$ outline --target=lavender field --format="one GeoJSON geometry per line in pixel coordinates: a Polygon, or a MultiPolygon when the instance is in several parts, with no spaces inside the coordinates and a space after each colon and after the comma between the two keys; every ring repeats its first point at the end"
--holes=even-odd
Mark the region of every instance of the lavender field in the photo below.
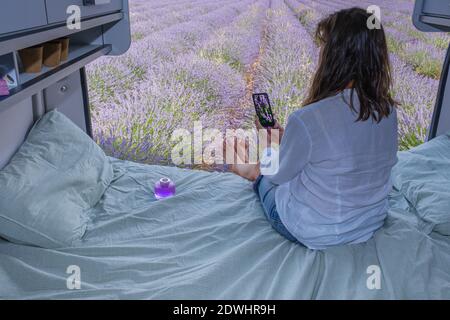
{"type": "Polygon", "coordinates": [[[91,110],[95,139],[108,154],[119,158],[154,164],[170,164],[171,150],[175,142],[171,141],[172,132],[178,128],[192,129],[194,121],[201,121],[204,127],[222,130],[229,128],[249,128],[253,126],[252,92],[269,92],[279,122],[285,124],[289,113],[301,106],[317,62],[318,49],[312,37],[316,23],[324,16],[334,11],[351,6],[367,7],[376,3],[382,10],[382,21],[387,32],[395,81],[395,97],[402,104],[399,110],[400,128],[400,146],[402,150],[421,144],[425,138],[437,92],[441,69],[450,36],[441,34],[422,34],[413,27],[411,20],[414,0],[167,0],[130,0],[133,44],[127,54],[115,58],[106,57],[90,65],[87,70],[89,79],[91,110]]]}

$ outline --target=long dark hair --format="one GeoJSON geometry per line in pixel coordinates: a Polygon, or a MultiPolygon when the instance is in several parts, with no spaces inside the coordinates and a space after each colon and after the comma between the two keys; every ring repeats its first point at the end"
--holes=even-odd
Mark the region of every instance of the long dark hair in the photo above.
{"type": "Polygon", "coordinates": [[[356,121],[365,121],[371,118],[377,122],[390,115],[394,107],[398,105],[391,94],[392,82],[391,69],[386,38],[383,27],[371,29],[367,26],[371,15],[361,8],[350,8],[331,14],[319,23],[316,30],[315,37],[321,47],[319,66],[315,74],[312,85],[304,105],[307,105],[337,94],[351,85],[351,99],[348,103],[350,108],[356,112],[353,102],[354,91],[358,94],[360,105],[359,115],[356,121]]]}

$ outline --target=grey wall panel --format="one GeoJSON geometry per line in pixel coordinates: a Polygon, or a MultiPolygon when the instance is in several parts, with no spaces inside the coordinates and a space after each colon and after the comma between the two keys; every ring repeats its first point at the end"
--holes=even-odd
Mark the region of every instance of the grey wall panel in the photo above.
{"type": "Polygon", "coordinates": [[[44,99],[47,112],[56,108],[56,109],[64,114],[68,117],[84,131],[87,132],[83,96],[80,73],[75,71],[73,74],[57,82],[44,90],[44,99]]]}
{"type": "Polygon", "coordinates": [[[428,14],[435,15],[450,16],[450,2],[445,0],[426,0],[424,3],[423,8],[423,12],[428,14]]]}
{"type": "Polygon", "coordinates": [[[413,16],[413,22],[416,28],[421,31],[428,32],[439,32],[443,31],[450,32],[450,0],[416,0],[415,5],[413,16]]]}
{"type": "Polygon", "coordinates": [[[125,53],[130,48],[131,44],[130,16],[129,15],[129,5],[128,0],[123,0],[123,6],[124,16],[122,20],[117,23],[112,23],[108,25],[104,26],[104,40],[105,44],[112,44],[112,50],[109,55],[120,55],[125,53]]]}
{"type": "Polygon", "coordinates": [[[440,115],[436,133],[436,136],[438,136],[448,132],[450,132],[450,78],[447,78],[447,83],[446,81],[445,89],[442,106],[440,111],[440,115]]]}
{"type": "Polygon", "coordinates": [[[0,169],[4,167],[15,153],[23,142],[29,130],[34,122],[32,100],[31,96],[30,98],[24,100],[14,106],[14,108],[8,108],[0,112],[0,169]]]}
{"type": "Polygon", "coordinates": [[[47,20],[44,0],[5,0],[0,2],[0,34],[8,33],[27,29],[41,26],[47,24],[47,20]]]}
{"type": "Polygon", "coordinates": [[[0,169],[7,163],[23,142],[29,130],[38,117],[52,109],[56,108],[67,116],[85,132],[91,134],[85,74],[79,70],[89,62],[103,55],[124,53],[129,47],[131,42],[129,21],[128,0],[111,0],[95,6],[83,6],[83,0],[6,0],[1,2],[0,11],[0,55],[9,54],[17,50],[63,36],[72,35],[72,44],[98,46],[87,54],[72,60],[51,71],[43,73],[33,81],[22,84],[10,96],[0,100],[0,169]],[[77,5],[81,7],[82,18],[92,17],[83,21],[81,30],[68,30],[63,23],[68,18],[67,9],[68,5],[77,5]],[[25,31],[16,34],[11,32],[19,30],[25,31]],[[9,35],[1,39],[2,34],[9,35]]]}
{"type": "Polygon", "coordinates": [[[96,15],[100,15],[112,12],[122,10],[122,0],[111,0],[109,4],[91,5],[87,6],[83,4],[83,0],[44,0],[46,1],[48,20],[49,23],[63,22],[66,21],[69,16],[67,13],[67,8],[71,5],[76,5],[80,7],[81,11],[81,17],[84,18],[96,15]]]}
{"type": "Polygon", "coordinates": [[[434,138],[437,136],[450,131],[450,64],[450,46],[447,52],[439,85],[436,102],[431,123],[428,134],[428,141],[434,138]]]}

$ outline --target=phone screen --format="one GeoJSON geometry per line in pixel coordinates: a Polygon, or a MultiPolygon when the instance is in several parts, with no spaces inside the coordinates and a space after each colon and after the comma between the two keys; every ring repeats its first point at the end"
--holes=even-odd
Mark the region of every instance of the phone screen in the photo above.
{"type": "Polygon", "coordinates": [[[275,125],[275,121],[270,103],[268,95],[265,93],[256,93],[258,94],[253,94],[253,100],[257,116],[258,116],[260,122],[263,127],[272,127],[275,125]]]}

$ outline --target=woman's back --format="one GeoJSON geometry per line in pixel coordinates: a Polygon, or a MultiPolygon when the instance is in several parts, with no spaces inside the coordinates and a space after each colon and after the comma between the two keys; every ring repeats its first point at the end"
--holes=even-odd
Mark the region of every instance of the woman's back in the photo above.
{"type": "Polygon", "coordinates": [[[368,28],[367,20],[373,18],[365,9],[354,7],[333,13],[321,20],[316,28],[315,37],[320,49],[318,65],[302,108],[290,115],[280,146],[278,171],[271,175],[266,175],[271,170],[250,170],[241,169],[241,175],[252,180],[260,172],[265,176],[257,177],[255,187],[264,207],[266,216],[273,228],[290,240],[298,241],[313,249],[321,249],[336,245],[366,242],[383,224],[388,210],[388,194],[392,186],[390,179],[391,170],[397,160],[398,141],[396,108],[398,104],[392,96],[393,88],[390,62],[386,36],[382,25],[378,28],[368,28]]]}
{"type": "Polygon", "coordinates": [[[280,217],[287,229],[301,242],[311,248],[320,249],[336,244],[362,242],[368,240],[383,223],[387,212],[387,196],[391,188],[390,173],[397,160],[397,118],[395,108],[389,117],[377,122],[371,119],[364,121],[357,121],[359,110],[359,100],[355,92],[353,99],[354,111],[348,105],[352,91],[348,89],[337,95],[327,98],[298,110],[291,115],[283,141],[295,141],[303,146],[301,154],[285,153],[285,157],[292,159],[281,159],[280,174],[268,178],[279,185],[276,192],[276,202],[280,217]],[[296,161],[305,163],[302,169],[291,181],[283,181],[283,163],[291,163],[296,161]]]}

